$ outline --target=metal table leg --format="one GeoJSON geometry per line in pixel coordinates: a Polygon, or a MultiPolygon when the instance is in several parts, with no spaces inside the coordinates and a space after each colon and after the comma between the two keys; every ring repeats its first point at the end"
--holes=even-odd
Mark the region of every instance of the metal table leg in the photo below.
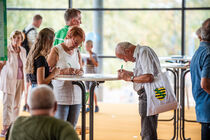
{"type": "Polygon", "coordinates": [[[104,81],[96,81],[92,82],[92,83],[90,87],[90,106],[89,104],[90,110],[90,115],[89,113],[90,120],[89,125],[90,129],[89,140],[93,140],[94,132],[93,134],[94,128],[93,124],[94,126],[94,93],[95,87],[99,85],[99,83],[104,83],[104,81]]]}
{"type": "Polygon", "coordinates": [[[90,120],[89,123],[90,131],[89,136],[89,140],[93,140],[93,130],[94,116],[93,112],[94,102],[93,103],[94,99],[94,90],[97,84],[97,82],[92,82],[90,89],[90,102],[89,106],[90,110],[89,114],[90,118],[89,116],[90,120]]]}
{"type": "Polygon", "coordinates": [[[85,140],[86,138],[86,132],[85,134],[86,130],[86,104],[85,100],[86,96],[85,93],[86,95],[85,87],[84,83],[81,81],[76,81],[78,82],[73,82],[74,85],[77,85],[81,88],[82,92],[82,140],[85,140]]]}
{"type": "Polygon", "coordinates": [[[181,119],[181,126],[180,124],[181,128],[181,131],[180,136],[185,140],[189,140],[192,138],[188,138],[186,139],[185,136],[185,131],[184,133],[185,127],[185,118],[184,120],[185,116],[185,77],[188,72],[190,72],[190,70],[184,70],[186,71],[182,71],[181,78],[181,92],[180,90],[181,94],[181,106],[182,104],[181,113],[181,117],[180,115],[181,119]]]}
{"type": "MultiPolygon", "coordinates": [[[[173,140],[174,140],[176,136],[176,110],[174,110],[174,114],[172,118],[170,119],[160,119],[157,121],[170,121],[174,120],[173,124],[174,126],[174,133],[172,138],[170,139],[173,140]]],[[[176,72],[170,69],[168,69],[166,70],[172,72],[172,73],[174,76],[174,92],[176,96],[176,90],[177,92],[176,87],[177,77],[176,72]]]]}
{"type": "MultiPolygon", "coordinates": [[[[179,104],[179,70],[175,69],[174,70],[176,74],[176,95],[177,101],[179,104]]],[[[176,110],[176,123],[175,121],[176,125],[176,140],[178,140],[179,132],[179,106],[176,110]]]]}

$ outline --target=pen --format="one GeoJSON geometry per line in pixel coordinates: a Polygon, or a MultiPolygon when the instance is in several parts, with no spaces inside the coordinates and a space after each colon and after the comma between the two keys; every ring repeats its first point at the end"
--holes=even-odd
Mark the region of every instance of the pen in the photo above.
{"type": "Polygon", "coordinates": [[[71,64],[69,62],[68,64],[70,67],[71,69],[71,64]]]}
{"type": "Polygon", "coordinates": [[[121,65],[121,71],[120,69],[121,73],[123,69],[123,65],[121,65]]]}

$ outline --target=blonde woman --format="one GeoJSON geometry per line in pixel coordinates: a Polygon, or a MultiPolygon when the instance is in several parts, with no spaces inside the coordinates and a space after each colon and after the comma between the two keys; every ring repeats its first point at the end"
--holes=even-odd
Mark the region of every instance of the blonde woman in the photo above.
{"type": "MultiPolygon", "coordinates": [[[[84,31],[80,27],[76,26],[73,26],[67,33],[65,40],[64,38],[64,43],[62,43],[54,47],[51,52],[48,58],[48,64],[52,67],[59,67],[60,69],[60,74],[67,75],[79,75],[83,74],[82,63],[82,61],[79,50],[78,51],[78,46],[84,41],[85,37],[84,31]]],[[[53,80],[53,84],[55,96],[58,103],[58,109],[55,116],[56,118],[64,120],[70,122],[73,126],[75,129],[77,123],[80,111],[81,101],[81,91],[79,87],[75,86],[72,85],[72,82],[68,81],[63,81],[53,80]]]]}
{"type": "Polygon", "coordinates": [[[26,72],[28,77],[31,82],[32,86],[32,88],[38,86],[36,85],[45,84],[51,86],[51,81],[58,73],[59,75],[59,69],[55,68],[50,73],[50,69],[46,60],[46,58],[50,52],[51,48],[53,44],[54,37],[55,35],[53,30],[49,28],[45,28],[40,31],[36,40],[28,55],[26,63],[26,72]]]}
{"type": "Polygon", "coordinates": [[[26,53],[25,48],[21,47],[21,43],[23,40],[23,35],[21,31],[16,30],[11,33],[10,38],[10,42],[7,49],[8,53],[8,60],[6,61],[0,61],[0,89],[3,93],[3,128],[1,132],[1,136],[5,136],[6,133],[8,128],[13,121],[17,118],[19,114],[19,110],[20,106],[21,96],[24,90],[25,72],[24,68],[26,60],[26,53]]]}

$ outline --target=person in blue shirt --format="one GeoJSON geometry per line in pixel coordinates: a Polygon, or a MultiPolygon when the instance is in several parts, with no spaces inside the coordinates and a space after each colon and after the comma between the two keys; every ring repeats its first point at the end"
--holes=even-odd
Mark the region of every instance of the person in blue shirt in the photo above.
{"type": "Polygon", "coordinates": [[[191,61],[190,67],[192,83],[192,91],[196,104],[195,108],[196,110],[196,115],[197,121],[201,123],[201,139],[204,140],[210,140],[210,18],[209,18],[203,22],[201,29],[201,40],[199,48],[196,51],[191,61]]]}

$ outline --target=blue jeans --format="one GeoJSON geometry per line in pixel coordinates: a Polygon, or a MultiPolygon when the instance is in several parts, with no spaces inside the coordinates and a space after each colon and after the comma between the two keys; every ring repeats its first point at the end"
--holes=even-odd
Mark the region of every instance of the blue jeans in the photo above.
{"type": "Polygon", "coordinates": [[[201,139],[204,140],[210,140],[210,123],[201,123],[201,139]]]}
{"type": "Polygon", "coordinates": [[[59,105],[57,106],[57,110],[55,116],[56,118],[61,119],[65,121],[67,121],[71,123],[73,126],[75,130],[76,126],[79,116],[80,112],[81,104],[76,104],[74,105],[59,105]]]}
{"type": "Polygon", "coordinates": [[[32,89],[38,86],[36,85],[38,84],[32,84],[31,87],[32,89]]]}

